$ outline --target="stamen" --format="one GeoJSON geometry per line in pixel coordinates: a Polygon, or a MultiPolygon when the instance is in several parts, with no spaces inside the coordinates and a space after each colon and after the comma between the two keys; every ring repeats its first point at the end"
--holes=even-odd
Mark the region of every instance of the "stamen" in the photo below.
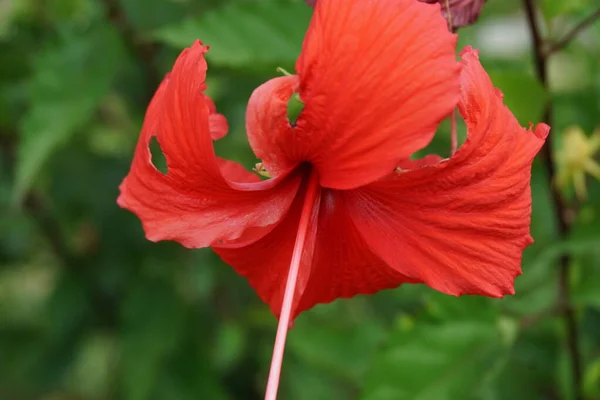
{"type": "Polygon", "coordinates": [[[447,20],[450,32],[454,32],[454,28],[452,20],[452,16],[451,9],[449,4],[449,0],[445,0],[445,5],[447,13],[447,20]]]}
{"type": "Polygon", "coordinates": [[[452,112],[451,117],[451,157],[456,152],[457,148],[457,129],[456,114],[456,110],[455,108],[452,112]]]}
{"type": "Polygon", "coordinates": [[[277,67],[276,70],[278,72],[285,76],[291,76],[292,74],[283,68],[281,67],[277,67]]]}
{"type": "MultiPolygon", "coordinates": [[[[451,116],[451,157],[456,152],[457,148],[457,138],[456,115],[456,109],[453,109],[451,116]]],[[[449,4],[449,0],[445,0],[445,5],[448,25],[451,32],[455,32],[452,19],[452,14],[451,9],[449,4]]]]}
{"type": "Polygon", "coordinates": [[[257,162],[259,163],[256,163],[253,169],[253,171],[262,176],[267,178],[271,178],[271,176],[265,168],[262,162],[257,162]]]}
{"type": "Polygon", "coordinates": [[[320,193],[320,189],[316,173],[314,170],[310,172],[310,176],[298,227],[298,231],[294,248],[286,285],[276,336],[266,391],[265,400],[276,400],[285,345],[287,334],[290,324],[290,319],[298,275],[301,258],[304,248],[309,226],[315,205],[320,193]]]}

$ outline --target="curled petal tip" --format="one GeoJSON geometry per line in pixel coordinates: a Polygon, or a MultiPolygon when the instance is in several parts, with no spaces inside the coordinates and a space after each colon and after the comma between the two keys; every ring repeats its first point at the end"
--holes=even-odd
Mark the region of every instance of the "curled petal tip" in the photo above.
{"type": "Polygon", "coordinates": [[[477,59],[479,59],[479,51],[478,49],[474,49],[471,45],[467,45],[459,52],[459,56],[463,58],[465,58],[471,56],[471,55],[477,59]]]}
{"type": "Polygon", "coordinates": [[[190,47],[185,49],[184,50],[182,54],[189,50],[189,51],[200,50],[203,54],[207,52],[210,48],[210,46],[206,45],[205,45],[198,39],[196,39],[190,47]]]}
{"type": "MultiPolygon", "coordinates": [[[[514,295],[516,292],[514,287],[509,287],[507,291],[502,297],[504,297],[506,295],[514,295]]],[[[521,273],[520,273],[517,275],[521,275],[521,273]]]]}
{"type": "MultiPolygon", "coordinates": [[[[533,131],[536,136],[541,139],[544,140],[546,139],[551,129],[551,127],[545,123],[540,123],[536,125],[534,130],[533,131]]],[[[533,125],[534,124],[531,124],[530,130],[533,125]]]]}
{"type": "Polygon", "coordinates": [[[219,114],[211,114],[209,117],[209,129],[211,136],[212,140],[218,140],[226,136],[228,129],[228,124],[226,119],[223,115],[219,114]]]}

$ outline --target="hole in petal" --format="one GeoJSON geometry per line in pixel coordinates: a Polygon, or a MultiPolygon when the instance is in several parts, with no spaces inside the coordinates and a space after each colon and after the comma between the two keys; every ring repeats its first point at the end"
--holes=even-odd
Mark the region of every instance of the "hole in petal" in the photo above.
{"type": "MultiPolygon", "coordinates": [[[[249,145],[244,124],[246,109],[246,104],[226,102],[222,103],[218,100],[215,101],[216,111],[223,117],[215,117],[221,119],[222,125],[228,124],[227,134],[215,141],[214,131],[210,133],[213,140],[213,146],[216,156],[221,158],[239,163],[245,166],[246,170],[251,170],[251,168],[256,162],[256,158],[249,145]]],[[[213,79],[208,87],[218,87],[222,98],[229,98],[238,96],[243,92],[243,96],[249,95],[255,88],[256,82],[251,80],[248,82],[241,78],[231,78],[228,76],[226,80],[226,84],[217,79],[213,79]]],[[[213,124],[219,120],[213,119],[214,120],[209,122],[213,124]]]]}
{"type": "Polygon", "coordinates": [[[151,161],[155,168],[161,172],[166,175],[168,171],[166,159],[164,154],[157,139],[153,136],[150,141],[149,145],[149,149],[151,154],[151,161]]]}
{"type": "Polygon", "coordinates": [[[298,93],[294,93],[290,98],[287,104],[287,116],[289,121],[292,126],[295,126],[297,120],[299,116],[304,108],[304,103],[302,102],[298,93]]]}
{"type": "MultiPolygon", "coordinates": [[[[441,122],[434,137],[428,146],[412,155],[411,159],[416,160],[431,154],[436,154],[444,158],[450,158],[451,154],[451,116],[449,116],[441,122]]],[[[457,108],[455,112],[456,119],[457,141],[457,150],[466,141],[466,126],[462,117],[457,108]]]]}

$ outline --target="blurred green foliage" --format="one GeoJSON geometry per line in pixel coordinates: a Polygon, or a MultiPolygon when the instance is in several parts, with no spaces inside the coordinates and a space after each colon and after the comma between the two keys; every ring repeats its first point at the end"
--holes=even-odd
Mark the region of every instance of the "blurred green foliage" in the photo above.
{"type": "MultiPolygon", "coordinates": [[[[277,322],[244,281],[209,250],[187,250],[174,243],[147,243],[138,219],[115,205],[119,183],[127,172],[147,102],[179,52],[197,38],[210,45],[208,91],[231,124],[230,134],[217,144],[217,152],[251,167],[256,162],[246,142],[243,118],[247,99],[256,86],[277,74],[277,65],[292,71],[312,10],[299,0],[0,0],[0,399],[15,400],[124,400],[261,399],[277,322]]],[[[586,399],[600,399],[600,182],[590,180],[588,199],[579,204],[570,237],[559,237],[546,173],[538,159],[532,175],[534,245],[526,250],[515,296],[501,300],[470,297],[452,298],[418,285],[318,306],[300,317],[289,336],[280,398],[285,399],[439,400],[572,399],[572,386],[564,323],[557,309],[557,273],[559,257],[570,254],[572,302],[578,324],[586,399]]],[[[568,47],[550,58],[550,94],[536,80],[524,17],[518,1],[489,0],[478,23],[460,31],[460,46],[471,44],[480,49],[482,62],[505,95],[505,100],[522,123],[541,121],[545,100],[552,100],[555,117],[551,140],[560,144],[562,130],[576,124],[589,133],[600,123],[600,24],[593,25],[568,47]]],[[[593,1],[543,0],[540,4],[548,38],[560,38],[572,25],[593,11],[593,1]]],[[[443,124],[430,149],[447,155],[449,147],[448,124],[443,124]]]]}

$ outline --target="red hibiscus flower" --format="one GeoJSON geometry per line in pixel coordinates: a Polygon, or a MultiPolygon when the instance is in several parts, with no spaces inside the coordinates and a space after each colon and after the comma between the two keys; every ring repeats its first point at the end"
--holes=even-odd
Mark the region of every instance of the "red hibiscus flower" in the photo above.
{"type": "MultiPolygon", "coordinates": [[[[514,293],[513,281],[520,272],[522,250],[532,242],[529,230],[531,203],[529,180],[532,160],[544,141],[550,127],[540,123],[533,131],[522,128],[502,101],[502,94],[493,86],[471,47],[464,50],[458,63],[455,57],[456,36],[449,32],[439,6],[413,1],[319,0],[295,68],[298,75],[275,78],[256,89],[248,103],[246,125],[250,146],[272,178],[263,180],[236,163],[215,156],[212,142],[226,134],[228,124],[205,94],[206,48],[199,41],[181,54],[149,105],[130,173],[122,183],[118,204],[140,216],[148,240],[174,240],[189,248],[210,247],[247,280],[280,319],[271,376],[277,381],[288,321],[314,305],[410,283],[423,283],[450,295],[475,294],[497,297],[514,293]],[[429,144],[440,121],[451,114],[457,106],[468,127],[468,140],[449,160],[434,156],[411,162],[409,156],[429,144]],[[148,146],[152,136],[157,139],[167,160],[168,173],[163,174],[152,165],[148,146]],[[297,92],[305,106],[294,125],[287,118],[287,102],[297,92]]],[[[277,383],[268,385],[273,399],[277,383]]]]}

